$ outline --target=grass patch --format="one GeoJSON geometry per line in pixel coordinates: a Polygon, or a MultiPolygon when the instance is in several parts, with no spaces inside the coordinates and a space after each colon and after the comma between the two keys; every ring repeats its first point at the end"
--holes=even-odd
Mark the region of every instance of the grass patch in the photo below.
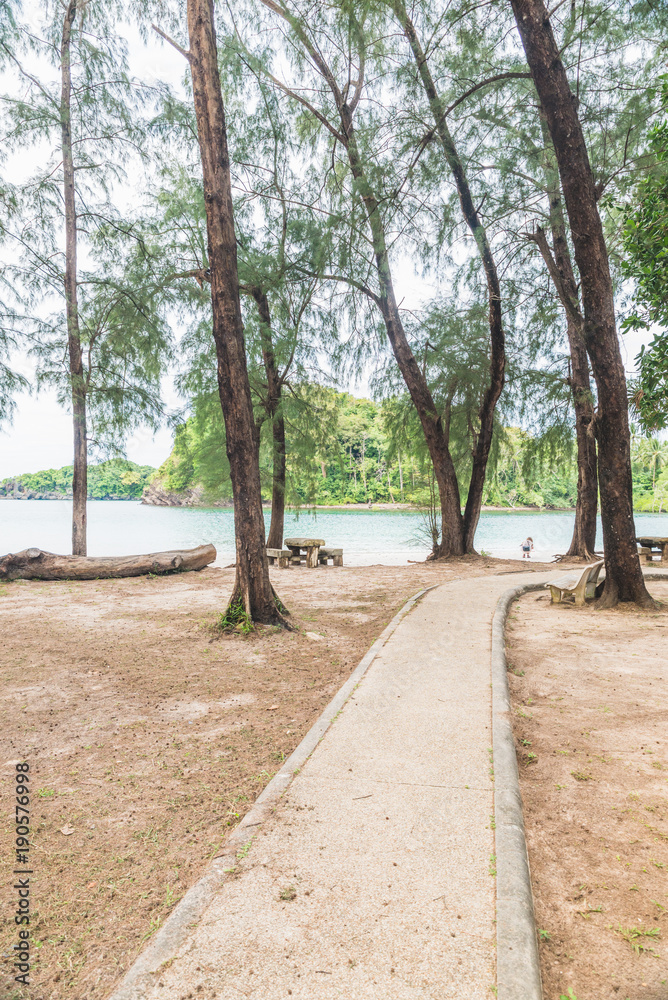
{"type": "Polygon", "coordinates": [[[646,929],[633,927],[623,928],[621,925],[615,930],[622,938],[628,942],[634,953],[639,955],[645,952],[658,956],[658,954],[644,939],[656,940],[660,935],[660,927],[646,929]]]}
{"type": "Polygon", "coordinates": [[[225,632],[237,632],[246,635],[254,631],[254,626],[250,616],[245,610],[241,598],[230,603],[225,612],[220,615],[218,623],[218,630],[225,632]]]}

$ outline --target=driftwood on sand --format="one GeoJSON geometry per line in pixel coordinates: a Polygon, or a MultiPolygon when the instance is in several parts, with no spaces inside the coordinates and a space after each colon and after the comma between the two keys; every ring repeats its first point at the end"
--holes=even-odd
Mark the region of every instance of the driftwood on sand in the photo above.
{"type": "Polygon", "coordinates": [[[202,569],[216,559],[216,550],[212,543],[187,550],[177,550],[138,555],[111,557],[89,557],[53,554],[36,548],[32,548],[0,557],[0,579],[8,580],[19,579],[36,579],[49,580],[118,578],[152,574],[164,574],[202,569]]]}

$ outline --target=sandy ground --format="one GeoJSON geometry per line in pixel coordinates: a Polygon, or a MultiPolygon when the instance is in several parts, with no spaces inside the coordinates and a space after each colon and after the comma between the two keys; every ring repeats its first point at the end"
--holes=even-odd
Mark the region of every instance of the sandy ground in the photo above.
{"type": "MultiPolygon", "coordinates": [[[[41,1000],[97,1000],[104,997],[220,847],[228,829],[239,820],[398,608],[421,587],[463,576],[524,570],[526,563],[473,558],[453,564],[273,570],[274,583],[300,631],[293,634],[266,628],[248,637],[220,637],[213,629],[232,586],[233,571],[213,568],[176,577],[60,583],[17,582],[0,587],[2,730],[0,734],[0,825],[4,857],[13,856],[12,797],[16,761],[27,759],[31,769],[32,940],[36,948],[30,990],[16,993],[10,955],[17,936],[13,923],[5,920],[0,939],[0,982],[6,995],[41,1000]]],[[[11,871],[3,864],[3,900],[13,900],[11,871]]]]}
{"type": "MultiPolygon", "coordinates": [[[[545,1000],[575,997],[579,1000],[666,1000],[668,996],[668,605],[656,612],[642,612],[626,607],[605,611],[549,604],[549,595],[530,593],[513,606],[507,630],[509,675],[514,702],[514,721],[539,934],[545,1000]]],[[[668,584],[653,582],[648,585],[655,598],[668,603],[668,584]]]]}

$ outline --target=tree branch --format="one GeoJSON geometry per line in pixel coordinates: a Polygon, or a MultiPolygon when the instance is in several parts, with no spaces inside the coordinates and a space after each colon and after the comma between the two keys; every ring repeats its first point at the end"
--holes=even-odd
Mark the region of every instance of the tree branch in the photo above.
{"type": "Polygon", "coordinates": [[[58,102],[39,81],[36,77],[27,72],[14,54],[7,46],[4,42],[0,42],[0,46],[17,67],[22,76],[31,81],[40,91],[47,100],[56,108],[58,108],[58,102]]]}
{"type": "Polygon", "coordinates": [[[284,93],[288,96],[302,104],[310,112],[325,126],[338,141],[344,142],[344,137],[331,123],[324,114],[320,112],[308,101],[296,92],[283,83],[265,68],[263,67],[262,72],[268,79],[284,93]]]}
{"type": "Polygon", "coordinates": [[[536,244],[544,260],[563,306],[571,320],[579,324],[582,324],[582,315],[578,306],[567,293],[559,268],[548,243],[546,234],[542,227],[537,226],[534,232],[525,234],[526,240],[536,244]]]}
{"type": "Polygon", "coordinates": [[[190,270],[174,273],[164,278],[162,284],[166,284],[174,280],[182,278],[194,277],[198,283],[200,288],[203,288],[204,282],[211,283],[211,273],[209,268],[196,268],[190,270]]]}
{"type": "Polygon", "coordinates": [[[349,285],[364,293],[380,308],[382,305],[380,297],[367,286],[365,284],[354,279],[343,276],[331,274],[322,274],[319,279],[323,280],[341,282],[349,285]]]}
{"type": "Polygon", "coordinates": [[[190,51],[184,49],[175,41],[157,26],[155,24],[151,24],[152,29],[171,45],[190,63],[191,59],[191,55],[190,51]]]}
{"type": "Polygon", "coordinates": [[[296,18],[272,0],[261,0],[263,5],[277,14],[290,25],[302,42],[317,69],[326,81],[329,86],[338,109],[340,109],[343,103],[342,95],[331,70],[322,56],[317,50],[306,34],[296,18]]]}
{"type": "Polygon", "coordinates": [[[508,71],[486,79],[477,83],[464,93],[445,110],[444,116],[448,115],[461,103],[478,90],[499,81],[511,79],[531,79],[531,74],[527,72],[508,71]]]}

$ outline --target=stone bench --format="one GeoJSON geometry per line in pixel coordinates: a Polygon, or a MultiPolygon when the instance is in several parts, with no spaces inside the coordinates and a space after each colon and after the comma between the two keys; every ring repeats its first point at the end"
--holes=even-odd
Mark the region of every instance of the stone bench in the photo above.
{"type": "Polygon", "coordinates": [[[639,557],[647,563],[655,561],[654,557],[658,554],[658,563],[662,565],[668,563],[668,538],[664,537],[642,536],[638,536],[636,540],[639,545],[639,557]]]}
{"type": "Polygon", "coordinates": [[[343,566],[343,549],[339,548],[321,547],[318,552],[318,560],[321,565],[327,565],[330,558],[334,566],[343,566]]]}
{"type": "Polygon", "coordinates": [[[583,571],[563,574],[546,582],[545,587],[550,587],[552,603],[561,603],[567,597],[573,597],[575,605],[584,606],[587,598],[594,598],[596,594],[596,589],[599,575],[605,561],[601,560],[586,567],[583,571]]]}
{"type": "Polygon", "coordinates": [[[266,553],[270,567],[277,562],[280,568],[288,568],[293,553],[288,549],[266,548],[266,553]]]}

